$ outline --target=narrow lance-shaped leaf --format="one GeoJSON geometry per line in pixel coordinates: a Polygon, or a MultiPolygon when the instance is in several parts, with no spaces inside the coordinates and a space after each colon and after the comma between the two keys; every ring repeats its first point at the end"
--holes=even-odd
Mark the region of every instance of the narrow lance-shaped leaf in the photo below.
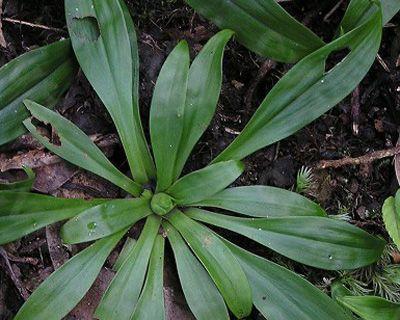
{"type": "Polygon", "coordinates": [[[33,186],[35,178],[36,177],[34,172],[31,168],[24,166],[22,168],[25,172],[27,176],[27,178],[20,181],[13,182],[11,183],[0,183],[0,190],[6,190],[21,191],[25,191],[27,192],[31,190],[33,186]]]}
{"type": "Polygon", "coordinates": [[[400,249],[400,190],[396,193],[396,197],[390,197],[385,201],[382,209],[382,213],[385,227],[396,246],[400,249]]]}
{"type": "Polygon", "coordinates": [[[225,45],[233,35],[232,30],[223,30],[210,39],[195,59],[190,67],[187,90],[187,94],[183,116],[183,129],[180,141],[175,167],[175,179],[179,178],[183,168],[194,146],[209,125],[215,112],[220,93],[222,81],[222,62],[225,45]]]}
{"type": "Polygon", "coordinates": [[[75,256],[47,278],[32,294],[19,311],[14,320],[60,320],[65,316],[76,306],[93,284],[105,261],[112,250],[125,233],[124,231],[109,237],[98,241],[75,256]]]}
{"type": "Polygon", "coordinates": [[[198,260],[191,251],[177,230],[168,223],[164,221],[163,226],[167,234],[173,250],[176,262],[181,285],[187,302],[192,312],[197,320],[207,320],[211,319],[220,320],[229,320],[229,314],[223,299],[210,276],[198,260]]]}
{"type": "Polygon", "coordinates": [[[133,23],[125,4],[120,0],[67,0],[65,4],[67,23],[75,53],[82,69],[91,84],[105,105],[112,118],[121,139],[134,179],[141,184],[147,183],[155,175],[153,162],[145,139],[140,120],[138,101],[138,64],[137,41],[133,23]]]}
{"type": "Polygon", "coordinates": [[[132,248],[118,270],[116,274],[104,295],[95,313],[96,317],[101,320],[115,319],[122,320],[130,320],[138,301],[145,277],[148,263],[159,228],[160,224],[160,219],[154,215],[148,217],[146,223],[138,241],[132,248]]]}
{"type": "Polygon", "coordinates": [[[132,238],[128,237],[127,237],[122,249],[118,257],[113,266],[113,270],[118,271],[126,260],[132,251],[134,247],[136,244],[136,240],[132,238]]]}
{"type": "Polygon", "coordinates": [[[15,59],[3,66],[0,71],[0,145],[9,142],[25,132],[26,130],[22,123],[29,115],[23,104],[23,100],[28,98],[36,101],[49,107],[53,107],[67,90],[72,82],[77,67],[73,57],[70,42],[69,40],[64,40],[44,47],[33,50],[15,59]]]}
{"type": "Polygon", "coordinates": [[[151,141],[157,169],[157,191],[163,191],[171,185],[175,179],[175,165],[179,152],[179,146],[183,130],[184,121],[183,114],[185,107],[188,77],[189,67],[189,50],[186,41],[181,41],[170,54],[166,60],[161,70],[154,90],[150,113],[150,131],[151,141]]]}
{"type": "Polygon", "coordinates": [[[0,191],[0,244],[4,244],[13,241],[53,223],[73,217],[85,210],[104,202],[104,200],[97,200],[87,201],[79,199],[64,199],[31,193],[8,191],[0,191]]]}
{"type": "MultiPolygon", "coordinates": [[[[340,25],[340,32],[343,33],[350,31],[367,20],[373,12],[370,5],[372,0],[351,0],[340,25]]],[[[400,9],[400,0],[380,0],[382,11],[382,26],[389,22],[400,9]]]]}
{"type": "Polygon", "coordinates": [[[365,320],[395,320],[400,319],[400,304],[393,303],[380,297],[368,296],[346,296],[338,299],[340,303],[351,310],[356,314],[361,317],[365,320]]]}
{"type": "Polygon", "coordinates": [[[60,142],[54,143],[50,142],[48,138],[44,137],[38,129],[33,124],[32,119],[28,119],[23,122],[25,126],[39,142],[43,144],[49,150],[66,160],[78,166],[94,173],[106,179],[135,196],[139,196],[142,188],[136,183],[120,172],[106,157],[102,152],[90,139],[84,132],[71,122],[55,112],[48,109],[32,101],[25,101],[26,106],[34,118],[45,123],[49,123],[56,132],[60,142]]]}
{"type": "Polygon", "coordinates": [[[239,261],[249,281],[253,296],[253,302],[255,306],[263,315],[267,319],[274,319],[321,320],[350,320],[342,309],[330,298],[306,280],[293,272],[288,270],[283,267],[264,259],[236,246],[225,240],[226,244],[239,261]]]}
{"type": "Polygon", "coordinates": [[[223,29],[228,28],[234,30],[237,35],[238,40],[249,49],[260,55],[284,62],[294,62],[309,54],[324,45],[323,41],[310,30],[297,21],[291,16],[274,0],[186,0],[194,9],[223,29]]]}
{"type": "Polygon", "coordinates": [[[149,200],[144,198],[140,198],[138,199],[122,199],[112,200],[86,210],[79,215],[67,222],[61,229],[61,236],[64,242],[70,244],[92,241],[115,233],[125,228],[130,226],[149,215],[152,214],[149,203],[149,200]]]}
{"type": "Polygon", "coordinates": [[[212,231],[203,225],[191,219],[181,212],[176,210],[167,216],[168,220],[180,233],[201,262],[213,280],[223,297],[230,310],[233,312],[236,317],[241,318],[248,316],[252,310],[251,290],[245,275],[240,265],[229,249],[225,245],[212,231]]]}
{"type": "Polygon", "coordinates": [[[277,84],[269,93],[249,122],[241,133],[214,161],[215,162],[233,159],[241,159],[264,147],[289,136],[314,120],[334,106],[349,94],[363,78],[373,63],[379,47],[382,32],[381,23],[381,14],[379,6],[373,2],[373,13],[367,21],[358,28],[347,33],[341,37],[306,57],[294,66],[277,84]],[[331,53],[344,48],[348,48],[352,51],[342,61],[329,71],[325,72],[325,62],[331,53]]]}
{"type": "Polygon", "coordinates": [[[137,304],[133,315],[131,319],[134,320],[152,320],[157,319],[161,320],[165,319],[164,297],[163,286],[164,253],[165,242],[162,235],[157,235],[155,240],[150,259],[146,281],[141,295],[137,304]]]}
{"type": "Polygon", "coordinates": [[[207,211],[193,208],[185,212],[191,218],[239,233],[291,259],[313,267],[329,270],[336,270],[353,269],[371,264],[379,259],[385,246],[384,241],[371,235],[364,231],[347,223],[324,217],[291,217],[269,218],[241,218],[214,213],[207,211]]]}
{"type": "Polygon", "coordinates": [[[207,198],[224,189],[232,183],[241,175],[244,170],[244,166],[242,162],[238,161],[227,161],[211,165],[197,171],[195,171],[183,177],[174,183],[166,192],[174,198],[176,203],[182,205],[188,205],[202,200],[207,198]]]}
{"type": "Polygon", "coordinates": [[[208,198],[192,204],[194,206],[215,207],[249,216],[258,217],[302,216],[326,216],[325,211],[316,203],[302,196],[297,193],[278,188],[265,186],[245,186],[226,189],[208,198]]]}

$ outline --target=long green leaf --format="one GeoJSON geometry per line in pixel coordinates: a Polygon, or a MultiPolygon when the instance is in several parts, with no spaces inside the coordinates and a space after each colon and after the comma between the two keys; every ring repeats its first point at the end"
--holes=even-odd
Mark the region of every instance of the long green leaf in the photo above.
{"type": "Polygon", "coordinates": [[[60,320],[71,310],[76,306],[93,284],[105,261],[112,250],[124,234],[124,231],[110,237],[100,240],[76,255],[50,276],[36,289],[19,311],[14,320],[60,320]]]}
{"type": "Polygon", "coordinates": [[[130,226],[149,215],[152,214],[148,199],[141,198],[139,199],[120,199],[109,201],[84,211],[81,214],[70,220],[61,228],[61,237],[65,243],[72,244],[91,241],[108,236],[130,226]]]}
{"type": "Polygon", "coordinates": [[[386,229],[396,246],[400,249],[400,190],[396,193],[396,197],[389,197],[384,203],[382,210],[382,214],[385,226],[386,229]]]}
{"type": "Polygon", "coordinates": [[[258,217],[302,216],[326,216],[325,211],[316,203],[296,193],[279,188],[264,186],[245,186],[226,189],[208,198],[191,205],[196,206],[215,207],[249,216],[258,217]]]}
{"type": "Polygon", "coordinates": [[[187,0],[185,1],[201,14],[215,23],[222,29],[227,28],[234,30],[239,41],[248,48],[258,54],[283,62],[294,62],[309,54],[324,45],[324,42],[310,30],[297,21],[291,16],[274,0],[187,0]]]}
{"type": "Polygon", "coordinates": [[[340,307],[330,298],[310,283],[298,275],[276,264],[257,256],[226,241],[226,244],[238,259],[249,281],[252,290],[253,298],[253,302],[256,308],[263,314],[266,319],[277,320],[295,319],[300,320],[350,320],[340,307]]]}
{"type": "Polygon", "coordinates": [[[154,215],[148,217],[144,228],[139,239],[123,263],[118,269],[118,271],[104,295],[95,313],[96,317],[101,320],[115,319],[122,320],[130,320],[138,301],[145,277],[148,263],[155,239],[159,229],[160,223],[160,219],[154,215]]]}
{"type": "Polygon", "coordinates": [[[114,271],[118,271],[129,256],[137,242],[135,239],[128,237],[127,237],[124,244],[122,249],[118,256],[118,257],[113,266],[114,271]]]}
{"type": "Polygon", "coordinates": [[[209,229],[203,225],[189,218],[180,211],[176,210],[167,216],[168,221],[178,230],[210,275],[223,297],[229,308],[239,319],[249,315],[252,309],[251,290],[245,275],[237,260],[221,240],[209,229]]]}
{"type": "Polygon", "coordinates": [[[33,186],[34,182],[36,176],[34,172],[31,168],[24,166],[22,168],[25,172],[27,176],[27,178],[20,181],[9,183],[0,183],[0,190],[7,190],[20,191],[27,192],[31,190],[33,186]]]}
{"type": "Polygon", "coordinates": [[[176,262],[181,285],[187,302],[192,312],[197,320],[207,320],[211,319],[218,320],[229,320],[229,314],[223,299],[217,288],[207,272],[198,260],[193,254],[182,238],[178,231],[167,222],[163,222],[163,227],[167,234],[173,250],[176,262]]]}
{"type": "Polygon", "coordinates": [[[264,147],[289,136],[314,120],[334,106],[349,94],[363,78],[373,63],[379,47],[382,32],[381,23],[381,14],[379,6],[372,3],[373,13],[365,23],[308,56],[298,63],[287,73],[269,93],[240,135],[213,162],[235,159],[241,159],[254,152],[264,147]],[[325,72],[325,61],[331,53],[344,48],[350,48],[351,51],[342,62],[329,71],[325,72]]]}
{"type": "Polygon", "coordinates": [[[157,235],[154,244],[152,251],[146,280],[142,293],[137,304],[133,315],[131,319],[134,320],[161,320],[165,319],[164,297],[163,286],[164,249],[165,243],[163,235],[157,235]]]}
{"type": "Polygon", "coordinates": [[[155,175],[154,166],[144,135],[140,119],[138,100],[138,64],[137,41],[133,23],[125,4],[120,0],[67,0],[65,4],[67,23],[75,53],[82,69],[91,84],[105,105],[114,122],[122,142],[134,178],[139,184],[147,183],[155,175]]]}
{"type": "Polygon", "coordinates": [[[291,217],[269,218],[241,218],[218,214],[203,210],[193,208],[185,212],[191,218],[239,233],[293,260],[318,268],[332,270],[353,269],[371,264],[379,259],[385,246],[385,242],[347,223],[323,217],[291,217]]]}
{"type": "Polygon", "coordinates": [[[338,299],[342,304],[351,310],[356,314],[361,317],[365,320],[395,320],[400,319],[400,304],[393,303],[380,297],[368,296],[346,296],[338,299]]]}
{"type": "Polygon", "coordinates": [[[142,188],[136,183],[120,172],[106,157],[102,152],[90,139],[87,135],[71,122],[55,112],[48,109],[34,102],[26,100],[24,103],[34,118],[50,124],[57,134],[59,139],[59,144],[50,142],[49,139],[41,135],[40,131],[36,128],[31,119],[28,119],[23,122],[25,126],[39,142],[43,144],[48,149],[64,159],[78,166],[94,173],[106,179],[135,196],[139,196],[142,188]]]}
{"type": "Polygon", "coordinates": [[[0,145],[8,142],[16,138],[26,131],[22,123],[29,115],[23,104],[23,100],[28,98],[36,101],[49,107],[53,107],[59,100],[69,87],[77,70],[76,64],[72,55],[71,45],[69,40],[64,40],[44,47],[33,50],[15,59],[3,66],[0,70],[0,145]]]}
{"type": "Polygon", "coordinates": [[[157,171],[157,191],[163,191],[171,185],[175,179],[175,165],[179,152],[179,146],[183,130],[184,122],[183,114],[185,107],[189,68],[189,50],[186,41],[181,41],[170,54],[166,60],[161,70],[154,90],[150,114],[150,134],[157,171]]]}
{"type": "MultiPolygon", "coordinates": [[[[340,32],[343,33],[347,32],[353,29],[367,20],[374,11],[370,9],[371,0],[351,0],[342,21],[340,25],[340,32]]],[[[390,21],[397,13],[400,9],[400,0],[380,0],[381,4],[382,12],[382,25],[384,25],[390,21]]]]}
{"type": "Polygon", "coordinates": [[[104,201],[100,200],[87,201],[79,199],[63,199],[31,193],[8,191],[0,191],[0,244],[4,244],[15,240],[55,222],[67,219],[75,216],[81,212],[87,209],[97,205],[104,201]]]}
{"type": "Polygon", "coordinates": [[[222,81],[222,62],[225,45],[233,35],[232,30],[223,30],[210,39],[195,59],[190,67],[185,107],[183,113],[183,129],[180,141],[175,168],[175,180],[179,177],[186,162],[194,146],[209,125],[215,112],[220,93],[222,81]]]}
{"type": "Polygon", "coordinates": [[[172,196],[177,204],[183,205],[187,205],[198,202],[211,196],[224,189],[232,183],[241,175],[244,170],[244,166],[242,162],[238,161],[227,161],[211,165],[197,171],[195,171],[183,177],[174,183],[171,187],[167,189],[167,193],[172,196]]]}

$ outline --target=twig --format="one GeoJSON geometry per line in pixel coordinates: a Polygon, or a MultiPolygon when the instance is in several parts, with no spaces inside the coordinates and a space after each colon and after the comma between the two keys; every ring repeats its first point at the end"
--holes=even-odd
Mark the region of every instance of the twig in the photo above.
{"type": "Polygon", "coordinates": [[[257,75],[255,79],[252,83],[247,91],[247,92],[244,99],[246,106],[247,109],[251,109],[253,97],[255,90],[262,79],[276,66],[275,62],[269,59],[267,59],[263,64],[259,70],[257,75]]]}
{"type": "Polygon", "coordinates": [[[8,271],[8,273],[15,286],[16,286],[21,296],[24,300],[28,300],[29,294],[25,287],[23,286],[22,282],[18,276],[16,275],[8,257],[8,255],[4,248],[0,247],[0,256],[4,259],[6,267],[6,271],[8,271]]]}
{"type": "Polygon", "coordinates": [[[336,160],[323,160],[318,163],[314,168],[318,170],[330,168],[338,168],[349,165],[357,165],[368,164],[376,160],[394,156],[400,154],[400,146],[397,146],[386,150],[382,150],[370,153],[363,156],[357,157],[356,158],[346,157],[342,159],[336,160]]]}
{"type": "Polygon", "coordinates": [[[3,18],[2,20],[6,22],[28,26],[30,27],[42,29],[52,31],[63,33],[66,33],[66,31],[62,29],[53,27],[50,27],[45,25],[37,24],[29,22],[11,18],[3,18]]]}
{"type": "Polygon", "coordinates": [[[336,11],[344,1],[345,0],[340,0],[340,1],[336,3],[336,4],[325,16],[323,20],[324,22],[328,22],[330,17],[332,17],[330,16],[336,12],[336,11]]]}
{"type": "Polygon", "coordinates": [[[353,121],[352,130],[354,135],[357,136],[359,135],[360,106],[360,88],[358,85],[355,90],[353,92],[351,102],[352,107],[351,110],[351,114],[353,121]]]}
{"type": "Polygon", "coordinates": [[[3,0],[0,0],[0,46],[4,48],[8,47],[7,46],[2,29],[2,17],[3,9],[2,11],[3,0]]]}

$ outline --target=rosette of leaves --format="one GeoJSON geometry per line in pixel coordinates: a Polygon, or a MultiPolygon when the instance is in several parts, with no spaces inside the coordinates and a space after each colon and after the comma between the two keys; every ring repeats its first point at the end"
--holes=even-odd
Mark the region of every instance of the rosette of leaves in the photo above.
{"type": "Polygon", "coordinates": [[[138,102],[138,53],[134,26],[123,0],[67,0],[66,16],[74,50],[80,66],[112,117],[126,154],[132,179],[116,168],[80,129],[56,113],[32,101],[24,101],[32,117],[22,123],[46,148],[68,161],[108,180],[126,192],[127,197],[113,200],[97,199],[91,201],[55,198],[28,192],[0,191],[0,244],[7,243],[54,222],[69,219],[61,229],[62,239],[67,245],[95,241],[49,276],[33,293],[14,319],[61,319],[82,299],[93,283],[108,256],[130,227],[142,219],[146,222],[136,243],[125,247],[115,268],[116,273],[97,308],[95,317],[99,319],[164,319],[163,268],[165,241],[166,237],[172,247],[182,288],[191,311],[197,319],[229,319],[230,314],[242,319],[251,313],[253,305],[268,319],[348,319],[347,314],[331,299],[300,276],[236,245],[208,226],[216,226],[244,236],[295,261],[314,267],[330,270],[351,269],[371,264],[379,258],[385,245],[383,241],[349,224],[331,219],[319,205],[298,194],[268,186],[228,187],[246,170],[241,160],[248,155],[291,134],[329,109],[350,93],[367,72],[374,60],[381,38],[381,14],[379,6],[371,5],[372,15],[354,29],[302,60],[285,75],[268,95],[239,137],[207,167],[182,176],[182,170],[194,146],[209,124],[215,111],[222,83],[222,61],[224,48],[233,33],[225,29],[210,39],[191,64],[187,42],[180,42],[167,58],[160,72],[154,91],[150,114],[151,151],[141,125],[138,102]],[[343,62],[326,72],[325,62],[330,53],[348,47],[350,52],[343,62]],[[47,123],[57,134],[56,142],[41,134],[38,123],[47,123]],[[208,211],[203,208],[223,209],[226,214],[208,211]]]}

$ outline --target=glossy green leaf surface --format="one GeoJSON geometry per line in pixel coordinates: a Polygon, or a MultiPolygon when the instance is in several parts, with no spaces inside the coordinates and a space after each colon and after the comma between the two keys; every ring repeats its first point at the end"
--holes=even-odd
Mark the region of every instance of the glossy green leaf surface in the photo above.
{"type": "Polygon", "coordinates": [[[324,42],[311,31],[296,20],[291,16],[274,0],[186,0],[186,2],[202,15],[209,19],[223,29],[227,28],[235,31],[238,40],[249,49],[260,55],[284,62],[294,62],[309,54],[324,45],[324,42]]]}
{"type": "Polygon", "coordinates": [[[196,206],[215,207],[249,216],[258,217],[272,217],[295,216],[326,216],[325,211],[316,203],[302,196],[297,193],[278,188],[265,186],[246,186],[226,189],[208,198],[191,205],[196,206]]]}
{"type": "Polygon", "coordinates": [[[209,125],[215,112],[221,89],[222,79],[222,62],[224,50],[226,44],[232,36],[233,32],[229,30],[223,30],[218,33],[208,41],[190,66],[188,80],[187,92],[185,106],[183,113],[183,129],[180,141],[175,167],[175,179],[179,178],[183,168],[193,148],[204,132],[209,125]]]}
{"type": "Polygon", "coordinates": [[[79,199],[64,199],[31,193],[8,191],[0,191],[0,244],[4,244],[13,241],[55,222],[64,220],[75,216],[81,212],[87,209],[97,205],[104,201],[100,200],[87,201],[79,199]]]}
{"type": "Polygon", "coordinates": [[[148,183],[149,179],[154,177],[154,165],[144,136],[140,119],[138,100],[138,92],[139,80],[137,43],[134,25],[124,2],[120,0],[67,0],[65,4],[67,23],[75,53],[82,69],[94,89],[105,105],[112,118],[122,142],[134,179],[139,183],[148,183]]]}
{"type": "Polygon", "coordinates": [[[174,183],[166,192],[174,198],[176,203],[182,205],[188,205],[205,199],[217,193],[225,188],[235,181],[240,176],[244,170],[244,166],[242,162],[238,161],[227,161],[214,164],[193,172],[183,177],[174,183]]]}
{"type": "Polygon", "coordinates": [[[290,217],[268,218],[241,218],[214,213],[207,211],[193,208],[184,212],[191,218],[239,233],[293,260],[318,268],[330,270],[336,270],[353,269],[371,264],[379,259],[385,246],[385,242],[350,224],[325,217],[290,217]]]}
{"type": "Polygon", "coordinates": [[[152,320],[157,319],[161,320],[165,319],[164,297],[163,284],[164,256],[164,251],[165,241],[162,235],[157,235],[155,240],[150,259],[146,281],[143,290],[131,319],[134,320],[152,320]]]}
{"type": "Polygon", "coordinates": [[[31,168],[23,166],[23,170],[24,170],[27,176],[27,178],[20,181],[18,181],[10,183],[0,183],[0,190],[5,190],[22,191],[27,192],[31,190],[33,186],[35,178],[35,174],[33,170],[31,168]]]}
{"type": "Polygon", "coordinates": [[[180,281],[185,297],[186,301],[197,320],[207,320],[211,319],[218,320],[229,320],[229,314],[223,299],[217,288],[207,272],[191,251],[177,230],[168,223],[163,221],[163,227],[167,234],[174,253],[176,263],[180,281]]]}
{"type": "Polygon", "coordinates": [[[28,98],[32,99],[49,107],[53,107],[67,90],[72,82],[74,76],[77,69],[72,53],[70,42],[69,40],[64,40],[31,51],[18,57],[5,65],[0,70],[0,145],[9,142],[27,131],[21,122],[30,116],[23,104],[23,100],[28,98]]]}
{"type": "Polygon", "coordinates": [[[263,314],[266,319],[275,320],[293,319],[302,320],[349,320],[342,309],[331,299],[321,291],[303,278],[293,272],[286,269],[276,264],[257,256],[226,241],[226,244],[238,259],[249,281],[253,296],[253,302],[256,308],[263,314]]]}
{"type": "Polygon", "coordinates": [[[98,241],[75,256],[47,278],[32,294],[19,311],[14,320],[60,320],[65,316],[76,306],[93,284],[105,261],[115,246],[122,237],[125,232],[121,232],[110,237],[98,241]]]}
{"type": "Polygon", "coordinates": [[[341,303],[363,319],[366,320],[395,320],[400,319],[400,305],[389,301],[379,297],[369,296],[346,296],[338,299],[341,303]]]}
{"type": "Polygon", "coordinates": [[[72,244],[91,241],[99,239],[115,233],[125,228],[130,226],[149,215],[152,214],[149,204],[149,200],[141,198],[139,199],[122,199],[112,200],[86,210],[74,218],[68,221],[61,229],[61,235],[62,239],[65,243],[72,244]]]}
{"type": "Polygon", "coordinates": [[[384,203],[382,210],[382,214],[385,226],[386,229],[396,246],[400,249],[400,190],[396,193],[396,197],[389,197],[384,203]]]}
{"type": "Polygon", "coordinates": [[[274,86],[239,136],[216,158],[214,162],[243,158],[262,148],[289,136],[314,120],[333,107],[349,94],[354,89],[367,73],[375,59],[380,43],[382,31],[381,25],[382,21],[379,5],[371,4],[373,13],[365,23],[311,54],[298,63],[274,86]],[[325,71],[325,62],[331,53],[344,48],[350,48],[351,52],[338,64],[329,71],[325,71]]]}
{"type": "MultiPolygon", "coordinates": [[[[353,29],[367,20],[373,12],[370,7],[371,0],[351,0],[342,21],[340,25],[340,32],[344,33],[349,31],[353,29]]],[[[382,24],[384,25],[389,22],[400,9],[400,0],[380,0],[382,11],[382,24]]]]}
{"type": "Polygon", "coordinates": [[[113,266],[114,271],[118,271],[129,256],[133,249],[136,244],[136,240],[132,238],[128,237],[127,238],[121,251],[118,257],[113,266]]]}
{"type": "Polygon", "coordinates": [[[245,275],[238,261],[218,236],[205,226],[191,219],[181,212],[177,210],[167,216],[168,221],[178,230],[210,275],[223,297],[230,310],[240,319],[250,314],[252,307],[251,290],[245,275]]]}
{"type": "Polygon", "coordinates": [[[43,144],[48,149],[62,158],[78,166],[94,173],[106,179],[130,193],[136,196],[140,195],[141,187],[123,174],[110,162],[102,152],[90,139],[84,132],[71,122],[55,112],[48,109],[34,102],[26,100],[24,103],[34,118],[40,121],[51,124],[52,128],[56,131],[59,139],[59,143],[51,143],[48,138],[41,135],[40,131],[36,128],[31,119],[27,119],[23,122],[25,126],[39,142],[43,144]]]}
{"type": "Polygon", "coordinates": [[[171,185],[175,179],[175,164],[178,157],[180,140],[182,135],[184,123],[183,115],[185,107],[189,68],[190,61],[188,44],[184,41],[181,41],[170,54],[166,60],[159,74],[154,91],[151,105],[150,116],[150,134],[157,171],[157,191],[162,192],[171,185]]]}
{"type": "Polygon", "coordinates": [[[137,242],[122,263],[104,295],[95,313],[96,317],[101,320],[115,319],[124,320],[130,320],[137,304],[146,274],[147,267],[154,243],[160,224],[160,220],[153,215],[148,217],[144,228],[137,242]]]}

